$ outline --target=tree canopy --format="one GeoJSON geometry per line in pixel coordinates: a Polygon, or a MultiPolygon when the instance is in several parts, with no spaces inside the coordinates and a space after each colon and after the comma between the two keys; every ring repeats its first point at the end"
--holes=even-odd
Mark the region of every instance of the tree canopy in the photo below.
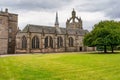
{"type": "Polygon", "coordinates": [[[111,47],[112,52],[114,52],[114,47],[120,45],[120,22],[111,20],[112,21],[102,21],[97,24],[94,25],[94,29],[89,33],[85,35],[84,40],[84,45],[88,46],[92,46],[90,47],[95,46],[104,46],[104,50],[105,54],[107,51],[106,47],[109,46],[111,47]]]}

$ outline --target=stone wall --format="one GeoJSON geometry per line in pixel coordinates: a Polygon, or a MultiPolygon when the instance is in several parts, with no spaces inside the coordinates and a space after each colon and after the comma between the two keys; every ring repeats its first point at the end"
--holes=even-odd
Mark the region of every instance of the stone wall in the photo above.
{"type": "Polygon", "coordinates": [[[6,13],[1,13],[0,11],[0,54],[7,54],[8,48],[8,14],[6,13]]]}
{"type": "Polygon", "coordinates": [[[42,34],[38,33],[30,33],[30,40],[30,42],[27,42],[29,44],[26,44],[30,46],[29,50],[29,52],[28,52],[26,51],[29,49],[22,49],[22,37],[25,36],[27,38],[27,41],[29,41],[27,36],[29,35],[28,33],[19,33],[16,37],[16,53],[22,53],[22,52],[26,53],[24,52],[28,53],[31,52],[29,53],[42,53],[57,52],[72,52],[87,51],[93,51],[94,50],[93,47],[85,47],[83,44],[83,36],[81,35],[76,36],[74,35],[70,35],[66,37],[66,35],[60,35],[50,34],[46,34],[43,36],[42,34]],[[32,39],[35,35],[36,36],[39,38],[39,42],[41,42],[39,44],[40,48],[38,49],[32,49],[32,44],[31,46],[32,40],[32,39]],[[45,41],[44,43],[45,37],[48,37],[46,36],[51,36],[53,40],[53,48],[47,47],[49,48],[45,48],[45,41]],[[56,41],[57,37],[60,37],[61,36],[63,40],[63,47],[59,48],[57,48],[57,39],[56,41]],[[73,47],[69,47],[69,39],[68,41],[69,37],[72,37],[74,41],[74,43],[73,47]]]}
{"type": "Polygon", "coordinates": [[[8,17],[9,22],[7,23],[9,23],[8,26],[8,35],[9,33],[8,38],[9,36],[8,40],[11,38],[11,41],[8,41],[8,48],[8,50],[9,48],[8,53],[12,54],[16,53],[15,52],[16,38],[16,36],[18,29],[18,15],[16,14],[9,14],[8,17]]]}
{"type": "Polygon", "coordinates": [[[8,9],[5,9],[5,11],[0,11],[0,44],[1,42],[0,49],[0,54],[2,54],[13,53],[11,54],[15,53],[16,38],[17,31],[18,21],[18,15],[17,14],[13,14],[8,12],[8,9]]]}

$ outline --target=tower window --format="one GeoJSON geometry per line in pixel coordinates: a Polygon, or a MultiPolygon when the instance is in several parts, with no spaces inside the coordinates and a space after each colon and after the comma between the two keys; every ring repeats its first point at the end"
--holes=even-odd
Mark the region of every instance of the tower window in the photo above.
{"type": "Polygon", "coordinates": [[[7,40],[10,42],[12,42],[12,38],[11,37],[7,40]]]}
{"type": "Polygon", "coordinates": [[[11,48],[9,46],[8,51],[11,52],[11,48]]]}
{"type": "Polygon", "coordinates": [[[9,16],[10,21],[12,18],[12,16],[9,16]]]}
{"type": "Polygon", "coordinates": [[[2,24],[2,19],[0,19],[0,24],[2,24]]]}
{"type": "Polygon", "coordinates": [[[11,27],[9,30],[9,33],[13,32],[12,31],[11,27]]]}

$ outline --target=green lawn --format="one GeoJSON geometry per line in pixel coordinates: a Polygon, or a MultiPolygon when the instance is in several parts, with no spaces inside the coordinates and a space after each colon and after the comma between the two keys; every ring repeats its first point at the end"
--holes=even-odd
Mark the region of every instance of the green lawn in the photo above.
{"type": "Polygon", "coordinates": [[[33,54],[18,56],[0,57],[0,80],[120,80],[120,54],[90,54],[72,53],[68,54],[68,53],[60,54],[33,54]]]}

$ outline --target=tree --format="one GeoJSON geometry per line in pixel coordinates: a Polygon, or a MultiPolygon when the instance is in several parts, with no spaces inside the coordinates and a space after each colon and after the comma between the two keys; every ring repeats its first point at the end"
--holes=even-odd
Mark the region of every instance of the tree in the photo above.
{"type": "Polygon", "coordinates": [[[91,47],[96,46],[104,46],[104,52],[107,53],[107,46],[110,46],[113,53],[114,51],[114,47],[118,46],[119,44],[120,46],[120,22],[115,21],[111,20],[113,21],[102,21],[97,24],[94,25],[94,29],[89,33],[85,35],[84,40],[84,45],[89,46],[93,46],[91,47]]]}

